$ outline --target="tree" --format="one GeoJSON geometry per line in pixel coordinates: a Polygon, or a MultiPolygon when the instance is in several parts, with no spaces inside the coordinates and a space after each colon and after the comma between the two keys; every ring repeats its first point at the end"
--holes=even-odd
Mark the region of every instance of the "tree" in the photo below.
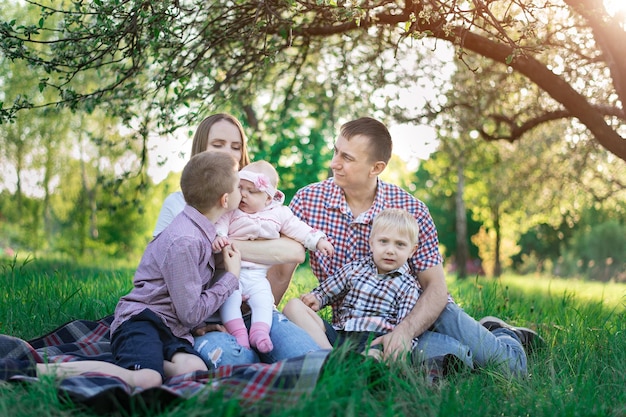
{"type": "MultiPolygon", "coordinates": [[[[467,259],[479,259],[479,248],[471,242],[471,237],[477,233],[482,226],[481,222],[476,220],[470,207],[465,207],[464,217],[465,229],[459,233],[458,208],[456,199],[458,195],[458,179],[453,156],[444,149],[440,149],[431,155],[429,159],[421,163],[413,179],[414,184],[406,188],[415,190],[414,195],[426,203],[435,222],[442,251],[447,259],[453,259],[456,266],[456,271],[459,278],[463,278],[463,269],[461,265],[463,255],[458,254],[467,250],[466,263],[467,259]]],[[[465,270],[465,277],[469,272],[465,270]]]]}
{"type": "MultiPolygon", "coordinates": [[[[117,1],[81,1],[51,2],[42,0],[29,2],[30,7],[40,9],[40,18],[31,20],[13,18],[3,9],[4,22],[0,23],[0,50],[10,60],[23,60],[40,73],[40,89],[56,91],[56,99],[47,103],[92,109],[99,106],[129,122],[139,115],[138,100],[144,103],[143,112],[153,113],[160,126],[166,129],[192,122],[208,108],[235,97],[243,97],[258,89],[275,66],[282,65],[286,73],[301,70],[302,54],[310,50],[324,50],[327,44],[339,49],[351,60],[371,63],[367,73],[352,76],[352,85],[372,83],[380,88],[394,77],[385,73],[382,57],[386,51],[400,56],[423,38],[430,37],[452,43],[461,62],[472,52],[489,58],[506,70],[517,71],[542,90],[538,98],[549,105],[522,121],[512,115],[495,120],[501,128],[491,139],[517,140],[530,129],[549,120],[572,118],[578,119],[601,145],[619,158],[626,160],[626,142],[622,126],[626,118],[622,104],[626,98],[626,63],[622,49],[626,35],[621,17],[609,15],[601,0],[547,0],[538,4],[521,0],[486,2],[479,0],[456,2],[430,0],[395,2],[385,0],[348,3],[326,0],[212,2],[211,7],[199,0],[173,2],[117,1]],[[90,74],[103,80],[98,86],[86,88],[76,81],[78,74],[90,74]],[[182,106],[187,106],[186,115],[180,116],[182,106]]],[[[30,97],[5,97],[0,114],[0,120],[11,120],[17,111],[36,105],[30,97]]],[[[336,65],[331,71],[340,72],[336,65]]]]}

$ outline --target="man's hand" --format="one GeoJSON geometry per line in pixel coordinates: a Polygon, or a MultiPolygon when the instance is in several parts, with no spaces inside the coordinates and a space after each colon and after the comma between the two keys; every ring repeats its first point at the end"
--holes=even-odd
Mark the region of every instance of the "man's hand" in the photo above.
{"type": "Polygon", "coordinates": [[[390,359],[395,360],[411,354],[412,340],[413,339],[412,335],[402,331],[403,330],[397,327],[393,331],[377,338],[372,341],[372,345],[382,344],[383,348],[383,359],[388,360],[390,359]]]}

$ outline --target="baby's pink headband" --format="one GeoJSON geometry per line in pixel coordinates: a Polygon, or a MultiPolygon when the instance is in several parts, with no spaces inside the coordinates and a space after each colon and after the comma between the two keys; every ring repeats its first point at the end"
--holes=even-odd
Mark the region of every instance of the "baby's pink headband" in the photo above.
{"type": "Polygon", "coordinates": [[[272,198],[282,204],[284,201],[285,196],[281,191],[276,189],[272,184],[269,179],[266,175],[249,171],[243,170],[239,171],[239,175],[240,179],[249,181],[253,183],[256,188],[260,191],[264,192],[272,198]]]}

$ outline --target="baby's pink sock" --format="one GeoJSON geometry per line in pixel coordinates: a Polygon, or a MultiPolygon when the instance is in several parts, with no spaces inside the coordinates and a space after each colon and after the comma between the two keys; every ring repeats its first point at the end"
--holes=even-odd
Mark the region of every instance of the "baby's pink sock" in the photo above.
{"type": "Polygon", "coordinates": [[[270,327],[267,323],[261,322],[255,322],[251,324],[250,335],[250,342],[253,347],[256,347],[259,352],[266,353],[270,352],[273,348],[273,344],[271,340],[269,335],[270,327]]]}
{"type": "Polygon", "coordinates": [[[229,321],[224,324],[228,332],[236,338],[238,344],[249,349],[250,345],[248,337],[248,333],[242,318],[237,318],[229,321]]]}

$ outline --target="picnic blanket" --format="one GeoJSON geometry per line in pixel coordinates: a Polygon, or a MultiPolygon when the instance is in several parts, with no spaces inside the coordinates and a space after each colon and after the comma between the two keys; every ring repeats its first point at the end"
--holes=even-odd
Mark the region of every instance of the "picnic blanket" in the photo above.
{"type": "MultiPolygon", "coordinates": [[[[88,373],[63,379],[59,382],[58,391],[62,399],[87,406],[102,413],[124,409],[128,410],[139,403],[152,409],[164,407],[175,401],[192,397],[201,393],[208,394],[219,391],[224,398],[235,398],[243,408],[252,408],[270,404],[280,404],[285,407],[294,404],[314,388],[329,351],[321,350],[299,357],[270,364],[259,363],[233,366],[225,365],[211,371],[199,371],[167,378],[160,387],[145,390],[140,388],[132,387],[116,377],[95,373],[88,373]]],[[[29,341],[24,341],[10,336],[0,335],[0,357],[34,360],[38,363],[63,362],[89,359],[113,362],[110,346],[109,326],[112,321],[112,315],[97,321],[77,320],[66,323],[48,334],[29,341]]],[[[10,381],[36,382],[37,378],[16,375],[10,381]]]]}

